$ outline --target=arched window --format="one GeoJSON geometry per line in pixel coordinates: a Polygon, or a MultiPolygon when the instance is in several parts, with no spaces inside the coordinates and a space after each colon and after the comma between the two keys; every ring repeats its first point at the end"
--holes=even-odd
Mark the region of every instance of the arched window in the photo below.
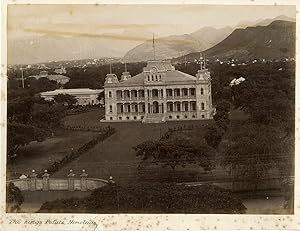
{"type": "Polygon", "coordinates": [[[112,112],[112,105],[110,105],[110,112],[112,112]]]}
{"type": "Polygon", "coordinates": [[[204,89],[202,88],[200,90],[202,96],[204,93],[204,89]]]}
{"type": "Polygon", "coordinates": [[[113,97],[112,96],[112,92],[110,90],[109,92],[109,98],[113,97]]]}
{"type": "Polygon", "coordinates": [[[159,76],[155,75],[155,80],[158,81],[158,77],[159,76]]]}
{"type": "Polygon", "coordinates": [[[150,81],[150,76],[148,74],[148,81],[150,81]]]}
{"type": "Polygon", "coordinates": [[[204,103],[201,103],[201,110],[204,110],[205,108],[204,103]]]}

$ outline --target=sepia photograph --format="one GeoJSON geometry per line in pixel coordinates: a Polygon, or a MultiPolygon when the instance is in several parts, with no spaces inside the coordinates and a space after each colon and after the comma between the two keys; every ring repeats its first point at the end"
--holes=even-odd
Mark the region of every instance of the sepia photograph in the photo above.
{"type": "MultiPolygon", "coordinates": [[[[274,5],[144,4],[48,4],[7,4],[7,14],[6,119],[5,213],[10,214],[174,214],[214,214],[291,215],[295,214],[295,167],[296,5],[274,5]]],[[[49,220],[50,224],[61,221],[49,220]]]]}

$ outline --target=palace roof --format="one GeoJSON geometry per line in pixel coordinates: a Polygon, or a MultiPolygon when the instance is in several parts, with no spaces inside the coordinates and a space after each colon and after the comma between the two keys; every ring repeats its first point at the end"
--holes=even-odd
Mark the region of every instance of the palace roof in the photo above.
{"type": "MultiPolygon", "coordinates": [[[[196,77],[180,71],[176,70],[170,70],[165,72],[164,81],[165,79],[164,83],[181,82],[192,82],[196,81],[196,77]]],[[[122,86],[123,85],[143,85],[145,76],[144,72],[143,72],[134,76],[127,80],[121,82],[120,81],[118,85],[122,86]]],[[[153,82],[156,83],[158,82],[153,82]]]]}

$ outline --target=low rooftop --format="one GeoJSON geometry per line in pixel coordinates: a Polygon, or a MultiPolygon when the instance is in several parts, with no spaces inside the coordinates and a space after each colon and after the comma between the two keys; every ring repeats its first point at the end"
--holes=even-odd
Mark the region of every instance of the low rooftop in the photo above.
{"type": "Polygon", "coordinates": [[[104,89],[96,89],[82,88],[78,88],[76,89],[57,89],[52,91],[42,92],[41,95],[46,96],[48,96],[60,94],[80,95],[81,94],[98,94],[104,91],[104,89]]]}

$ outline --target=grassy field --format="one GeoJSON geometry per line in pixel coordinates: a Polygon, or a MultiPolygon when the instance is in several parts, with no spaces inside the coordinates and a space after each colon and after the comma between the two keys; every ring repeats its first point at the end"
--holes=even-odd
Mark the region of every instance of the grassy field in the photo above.
{"type": "Polygon", "coordinates": [[[94,132],[84,132],[74,131],[60,130],[56,132],[55,137],[49,138],[42,142],[34,142],[26,146],[20,148],[17,152],[21,155],[17,159],[14,164],[9,165],[7,169],[7,175],[9,178],[13,178],[17,177],[21,174],[29,174],[33,168],[37,171],[42,171],[48,167],[52,163],[56,160],[60,160],[66,155],[70,153],[73,149],[75,150],[85,143],[92,139],[95,134],[94,132]]]}
{"type": "MultiPolygon", "coordinates": [[[[165,181],[169,180],[180,181],[195,181],[210,177],[210,176],[203,174],[203,170],[197,165],[193,166],[179,167],[174,171],[169,167],[163,168],[160,166],[147,166],[138,170],[140,160],[136,158],[133,147],[147,140],[152,140],[159,139],[169,128],[180,127],[189,127],[193,126],[196,129],[179,132],[193,142],[204,143],[203,135],[206,125],[214,122],[205,120],[201,121],[174,121],[161,124],[144,124],[140,122],[134,122],[100,123],[103,113],[103,109],[95,109],[88,112],[70,116],[67,116],[64,120],[65,125],[72,126],[79,126],[87,128],[98,128],[110,125],[116,129],[116,133],[107,139],[97,145],[89,151],[70,163],[54,174],[54,177],[65,177],[71,168],[76,174],[80,174],[81,170],[85,169],[90,177],[102,178],[107,179],[110,175],[117,181],[121,183],[126,183],[130,181],[165,181]]],[[[65,131],[55,137],[46,140],[40,143],[33,143],[21,149],[22,155],[14,165],[10,167],[8,172],[10,176],[15,176],[21,173],[28,174],[32,168],[38,171],[45,169],[54,161],[62,158],[72,150],[77,148],[91,139],[95,133],[91,132],[75,131],[65,131]]],[[[240,117],[237,111],[236,114],[240,117]]]]}
{"type": "Polygon", "coordinates": [[[176,181],[189,180],[187,179],[193,180],[195,176],[195,171],[199,171],[199,167],[195,166],[190,168],[183,168],[179,167],[175,172],[170,168],[163,168],[159,166],[149,166],[141,170],[137,168],[140,162],[140,160],[136,158],[133,147],[147,140],[159,139],[169,128],[180,127],[185,127],[196,126],[199,131],[203,131],[205,126],[212,121],[180,121],[168,122],[161,124],[144,124],[140,122],[128,122],[106,123],[100,123],[99,120],[101,117],[102,110],[95,110],[86,113],[70,116],[65,119],[65,124],[73,126],[85,126],[89,127],[110,126],[114,127],[117,132],[107,139],[97,145],[91,150],[69,164],[53,175],[58,177],[65,176],[71,168],[76,173],[80,173],[84,168],[91,177],[97,177],[106,179],[111,176],[120,183],[126,183],[130,181],[137,181],[141,180],[154,181],[162,181],[173,178],[176,181]]]}

